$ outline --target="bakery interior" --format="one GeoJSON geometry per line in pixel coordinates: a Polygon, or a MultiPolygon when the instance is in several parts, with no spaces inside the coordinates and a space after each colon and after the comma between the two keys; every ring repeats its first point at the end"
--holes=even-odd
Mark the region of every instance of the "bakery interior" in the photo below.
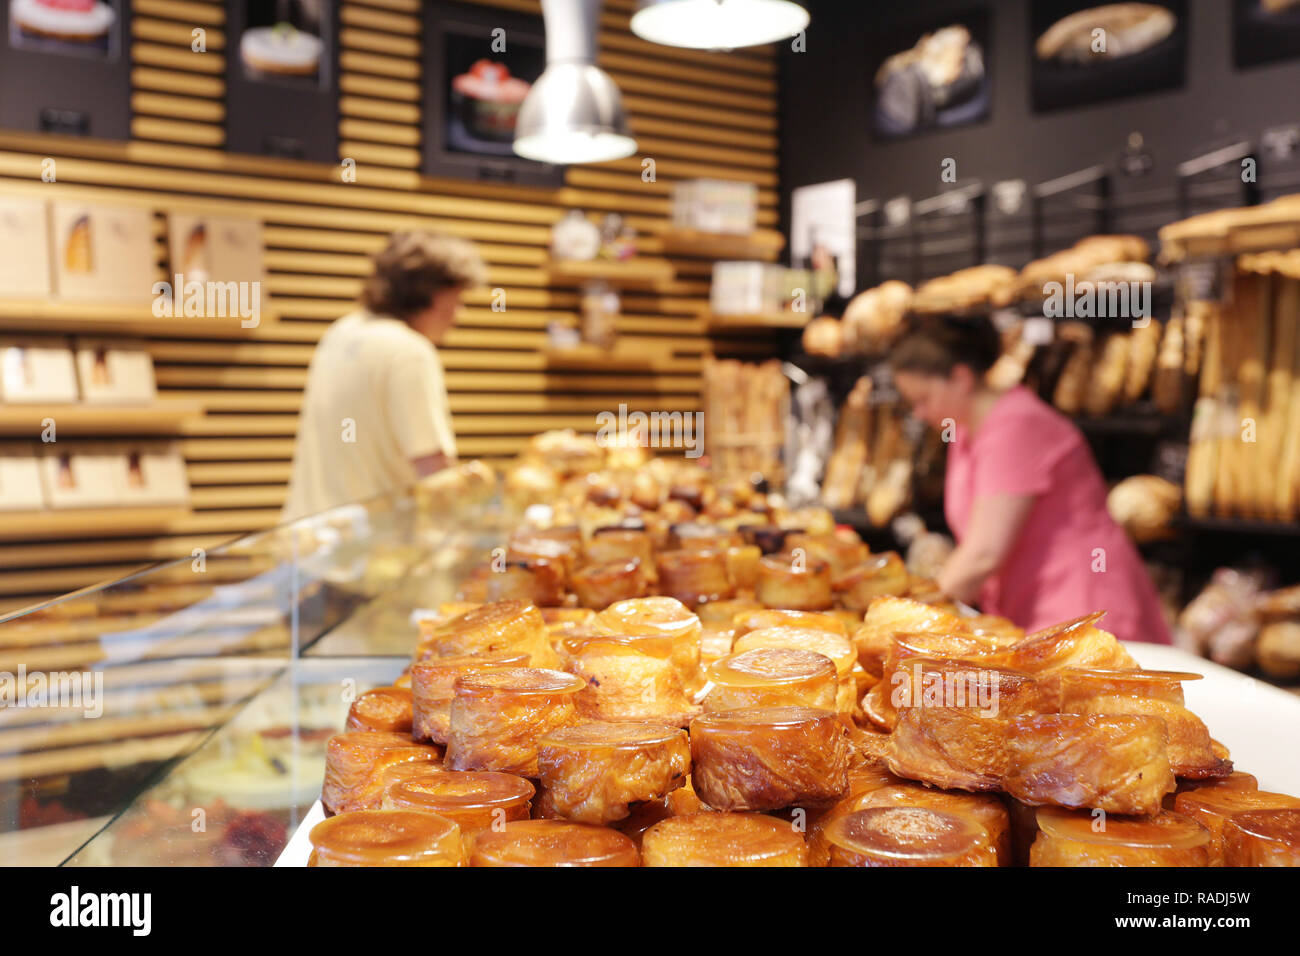
{"type": "Polygon", "coordinates": [[[1300,1],[1282,0],[796,2],[763,0],[0,0],[0,866],[1297,866],[1300,853],[1300,336],[1300,1]],[[892,360],[914,329],[932,323],[992,323],[1000,352],[980,380],[998,395],[1014,390],[1082,438],[1104,483],[1105,508],[1148,578],[1168,640],[1108,631],[1105,602],[1032,624],[945,591],[944,568],[960,550],[944,505],[950,437],[912,412],[892,360]],[[312,358],[331,323],[352,311],[390,235],[411,229],[470,240],[487,266],[437,347],[456,449],[446,467],[383,493],[284,520],[312,358]]]}

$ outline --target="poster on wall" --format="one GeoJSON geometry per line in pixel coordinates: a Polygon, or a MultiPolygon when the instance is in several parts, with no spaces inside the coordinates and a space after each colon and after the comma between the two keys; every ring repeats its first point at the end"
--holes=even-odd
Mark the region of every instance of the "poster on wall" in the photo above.
{"type": "Polygon", "coordinates": [[[563,168],[528,160],[514,154],[513,143],[518,113],[529,90],[545,69],[545,43],[541,18],[449,2],[431,3],[424,45],[423,105],[424,171],[429,174],[541,185],[560,185],[563,179],[563,168]]]}
{"type": "Polygon", "coordinates": [[[1300,57],[1300,0],[1233,0],[1233,46],[1235,67],[1242,69],[1300,57]]]}
{"type": "Polygon", "coordinates": [[[337,0],[227,0],[227,33],[237,40],[226,60],[227,96],[227,145],[232,151],[338,163],[337,110],[337,0]]]}
{"type": "Polygon", "coordinates": [[[129,32],[129,0],[0,0],[0,127],[111,139],[129,138],[129,59],[125,49],[129,32]]]}
{"type": "Polygon", "coordinates": [[[791,195],[791,255],[794,266],[810,268],[815,273],[834,277],[832,291],[845,298],[852,296],[856,288],[856,222],[855,217],[856,185],[852,179],[842,179],[795,188],[791,195]]]}
{"type": "Polygon", "coordinates": [[[1037,112],[1084,106],[1114,99],[1180,88],[1185,82],[1189,12],[1186,0],[1164,0],[1158,3],[1116,3],[1100,5],[1086,0],[1032,0],[1030,8],[1031,102],[1037,112]]]}
{"type": "Polygon", "coordinates": [[[896,139],[929,131],[955,128],[987,119],[991,104],[990,53],[990,14],[987,8],[980,7],[926,21],[903,21],[878,33],[867,61],[872,67],[871,128],[877,139],[896,139]]]}

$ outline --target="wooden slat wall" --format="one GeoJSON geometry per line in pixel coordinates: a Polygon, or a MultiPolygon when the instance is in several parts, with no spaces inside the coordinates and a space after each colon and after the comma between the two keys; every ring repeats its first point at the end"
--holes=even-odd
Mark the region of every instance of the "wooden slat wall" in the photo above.
{"type": "MultiPolygon", "coordinates": [[[[169,526],[167,534],[94,541],[39,541],[0,545],[0,608],[12,607],[274,523],[284,496],[306,368],[315,342],[331,320],[349,310],[372,253],[392,230],[409,226],[440,229],[476,240],[488,261],[490,285],[506,289],[508,311],[492,312],[488,290],[471,293],[442,350],[461,456],[499,458],[514,454],[529,435],[552,427],[594,428],[595,413],[624,401],[643,410],[697,410],[703,357],[711,348],[704,324],[711,260],[672,257],[678,278],[665,288],[624,293],[621,340],[646,358],[645,368],[611,370],[552,367],[541,350],[549,321],[577,323],[578,288],[552,283],[544,269],[550,225],[571,208],[625,213],[644,255],[662,256],[673,181],[701,176],[752,181],[759,187],[761,227],[778,223],[776,63],[770,48],[725,54],[680,50],[644,43],[627,29],[635,0],[607,0],[601,21],[601,62],[623,91],[641,151],[627,160],[569,169],[564,187],[551,190],[435,179],[419,176],[421,0],[343,0],[341,9],[340,156],[356,160],[357,182],[341,183],[338,167],[224,153],[224,8],[218,0],[132,0],[132,142],[83,142],[0,132],[0,189],[142,204],[152,209],[238,210],[263,220],[270,313],[255,330],[156,320],[138,308],[0,302],[0,331],[118,332],[146,337],[162,393],[199,401],[205,413],[181,436],[193,490],[193,513],[169,526]],[[58,158],[58,185],[42,184],[40,162],[45,155],[58,158]],[[205,28],[207,53],[190,51],[193,28],[205,28]],[[655,182],[641,179],[646,156],[655,160],[655,182]]],[[[484,5],[538,13],[538,0],[476,0],[484,5]]]]}

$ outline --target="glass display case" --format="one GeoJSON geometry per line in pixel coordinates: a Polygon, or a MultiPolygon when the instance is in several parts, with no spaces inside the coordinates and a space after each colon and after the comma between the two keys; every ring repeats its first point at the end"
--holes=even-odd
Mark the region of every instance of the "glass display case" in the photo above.
{"type": "Polygon", "coordinates": [[[0,619],[0,865],[69,865],[270,866],[320,793],[326,739],[342,727],[352,698],[370,687],[391,683],[410,661],[413,613],[451,599],[458,583],[502,541],[505,527],[495,487],[462,470],[410,492],[354,504],[251,535],[0,619]]]}

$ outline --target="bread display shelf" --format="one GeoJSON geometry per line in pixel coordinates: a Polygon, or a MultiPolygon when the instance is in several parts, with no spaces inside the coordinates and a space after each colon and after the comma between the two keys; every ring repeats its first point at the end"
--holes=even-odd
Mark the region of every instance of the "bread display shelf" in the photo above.
{"type": "Polygon", "coordinates": [[[48,419],[53,419],[60,435],[99,437],[105,435],[166,435],[179,434],[186,423],[202,415],[202,406],[197,402],[162,398],[152,404],[140,405],[35,404],[31,405],[0,405],[0,436],[39,437],[48,419]]]}
{"type": "Polygon", "coordinates": [[[190,515],[188,509],[182,507],[106,508],[94,509],[45,510],[38,512],[6,514],[0,522],[0,541],[119,536],[167,532],[176,521],[190,515]]]}
{"type": "Polygon", "coordinates": [[[811,318],[811,313],[784,312],[780,313],[746,314],[726,314],[710,313],[707,318],[708,331],[722,331],[756,329],[799,329],[804,327],[811,318]]]}
{"type": "Polygon", "coordinates": [[[639,257],[627,260],[596,259],[583,261],[553,260],[544,267],[549,280],[557,283],[604,281],[616,286],[653,287],[672,282],[675,277],[675,269],[667,260],[639,257]]]}
{"type": "Polygon", "coordinates": [[[1294,196],[1288,196],[1260,206],[1221,210],[1196,216],[1170,224],[1159,230],[1162,259],[1168,262],[1215,258],[1245,253],[1294,248],[1300,244],[1300,201],[1294,196]]]}
{"type": "Polygon", "coordinates": [[[751,260],[774,261],[785,245],[784,237],[774,230],[759,230],[749,234],[712,233],[686,229],[670,229],[660,236],[662,247],[667,254],[705,257],[730,260],[751,260]]]}

